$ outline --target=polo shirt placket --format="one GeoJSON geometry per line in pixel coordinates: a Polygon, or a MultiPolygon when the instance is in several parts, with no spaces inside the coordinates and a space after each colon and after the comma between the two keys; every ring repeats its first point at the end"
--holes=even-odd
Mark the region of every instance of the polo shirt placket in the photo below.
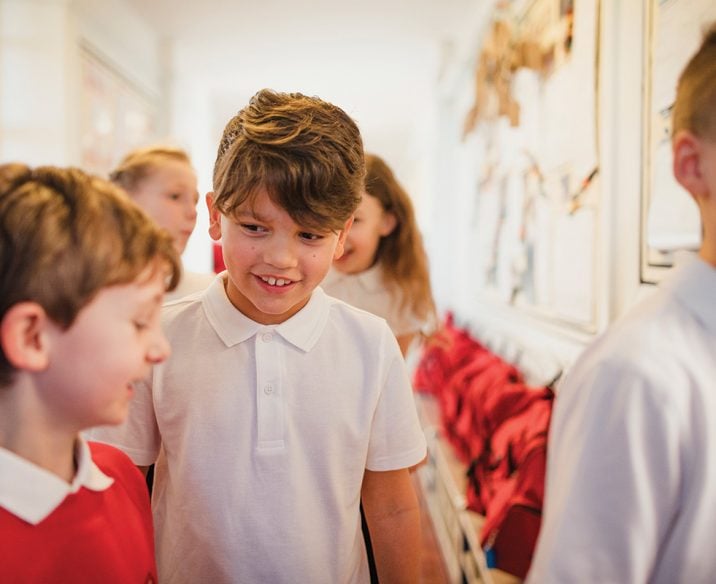
{"type": "Polygon", "coordinates": [[[255,337],[256,393],[257,445],[258,451],[281,449],[285,448],[285,423],[284,414],[285,402],[281,384],[281,372],[282,354],[281,347],[282,339],[272,328],[266,328],[258,331],[255,337]]]}

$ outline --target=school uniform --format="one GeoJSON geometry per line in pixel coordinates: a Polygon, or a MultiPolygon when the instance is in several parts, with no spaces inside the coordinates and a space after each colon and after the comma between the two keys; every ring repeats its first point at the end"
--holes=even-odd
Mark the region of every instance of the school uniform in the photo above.
{"type": "Polygon", "coordinates": [[[716,515],[716,269],[697,258],[676,270],[657,292],[586,350],[558,390],[550,431],[543,524],[528,583],[609,582],[693,583],[712,582],[716,571],[716,555],[712,551],[716,515]]]}
{"type": "Polygon", "coordinates": [[[193,293],[202,291],[209,286],[216,276],[213,274],[192,272],[183,270],[181,276],[179,283],[175,289],[165,295],[165,302],[176,300],[193,293]]]}
{"type": "Polygon", "coordinates": [[[328,273],[321,286],[326,293],[347,303],[384,318],[393,332],[397,336],[419,333],[427,323],[418,318],[408,307],[402,308],[399,303],[402,295],[387,288],[382,278],[382,269],[379,263],[367,270],[356,274],[345,274],[333,269],[328,273]]]}
{"type": "Polygon", "coordinates": [[[0,447],[0,578],[3,582],[82,583],[148,583],[157,581],[151,514],[148,495],[143,477],[125,454],[105,444],[89,443],[79,439],[76,452],[77,472],[71,484],[7,450],[0,447]]]}
{"type": "Polygon", "coordinates": [[[204,293],[171,303],[163,308],[163,326],[173,348],[168,361],[154,368],[151,383],[138,388],[127,423],[120,429],[93,431],[93,436],[116,443],[141,466],[157,459],[153,499],[159,571],[162,582],[292,583],[367,583],[368,569],[360,525],[359,504],[364,470],[386,471],[410,467],[423,459],[427,450],[415,409],[405,365],[394,336],[383,320],[328,296],[318,287],[305,307],[279,325],[260,325],[241,314],[227,299],[223,278],[218,278],[204,293]]]}

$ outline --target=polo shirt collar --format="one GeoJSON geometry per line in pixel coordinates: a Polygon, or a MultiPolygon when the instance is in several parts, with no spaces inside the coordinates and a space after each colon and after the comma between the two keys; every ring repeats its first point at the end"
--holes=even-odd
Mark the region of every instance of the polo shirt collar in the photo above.
{"type": "Polygon", "coordinates": [[[676,296],[686,309],[690,312],[707,328],[716,334],[716,302],[713,297],[716,290],[716,268],[699,257],[695,256],[676,270],[673,278],[666,284],[672,288],[676,296]]]}
{"type": "Polygon", "coordinates": [[[91,458],[91,453],[87,443],[80,435],[76,443],[75,449],[77,464],[77,471],[71,485],[53,473],[34,464],[6,449],[0,447],[0,506],[21,519],[33,525],[39,524],[60,506],[67,496],[76,493],[83,487],[96,492],[104,491],[112,485],[114,480],[99,469],[91,458]]]}
{"type": "Polygon", "coordinates": [[[373,293],[382,291],[385,286],[382,279],[382,272],[380,264],[376,264],[367,270],[354,274],[345,274],[340,272],[333,267],[325,279],[326,286],[329,290],[331,285],[350,281],[357,282],[358,286],[367,292],[373,293]]]}
{"type": "Polygon", "coordinates": [[[263,325],[248,318],[233,305],[226,294],[224,276],[216,279],[201,297],[209,323],[227,347],[244,342],[260,332],[270,330],[277,333],[287,341],[306,353],[314,346],[323,331],[328,319],[329,307],[329,299],[321,288],[315,288],[307,305],[286,321],[277,325],[263,325]]]}

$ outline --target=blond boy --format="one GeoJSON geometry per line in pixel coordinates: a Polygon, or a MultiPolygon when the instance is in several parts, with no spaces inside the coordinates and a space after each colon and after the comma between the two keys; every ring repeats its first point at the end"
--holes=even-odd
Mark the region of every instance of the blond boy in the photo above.
{"type": "Polygon", "coordinates": [[[582,356],[559,390],[550,433],[545,514],[534,562],[527,581],[536,583],[645,582],[669,584],[714,582],[716,556],[712,549],[716,523],[716,284],[716,26],[712,28],[679,79],[673,117],[673,172],[678,182],[692,195],[700,210],[704,237],[698,258],[677,270],[654,296],[592,345],[582,356]]]}

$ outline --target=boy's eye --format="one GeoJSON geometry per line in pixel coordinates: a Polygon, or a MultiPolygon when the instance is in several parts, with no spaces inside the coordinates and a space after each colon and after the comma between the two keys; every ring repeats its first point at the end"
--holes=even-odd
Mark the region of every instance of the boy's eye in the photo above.
{"type": "Polygon", "coordinates": [[[179,200],[181,199],[181,195],[178,193],[170,193],[169,195],[169,199],[173,201],[179,200]]]}
{"type": "Polygon", "coordinates": [[[316,241],[320,240],[324,238],[324,235],[314,233],[306,232],[302,232],[298,234],[300,238],[310,241],[316,241]]]}
{"type": "Polygon", "coordinates": [[[266,232],[266,228],[263,227],[259,225],[246,223],[240,223],[240,226],[246,231],[252,233],[262,233],[266,232]]]}
{"type": "Polygon", "coordinates": [[[138,331],[142,331],[146,329],[149,326],[147,322],[143,320],[137,320],[133,321],[134,328],[138,331]]]}

